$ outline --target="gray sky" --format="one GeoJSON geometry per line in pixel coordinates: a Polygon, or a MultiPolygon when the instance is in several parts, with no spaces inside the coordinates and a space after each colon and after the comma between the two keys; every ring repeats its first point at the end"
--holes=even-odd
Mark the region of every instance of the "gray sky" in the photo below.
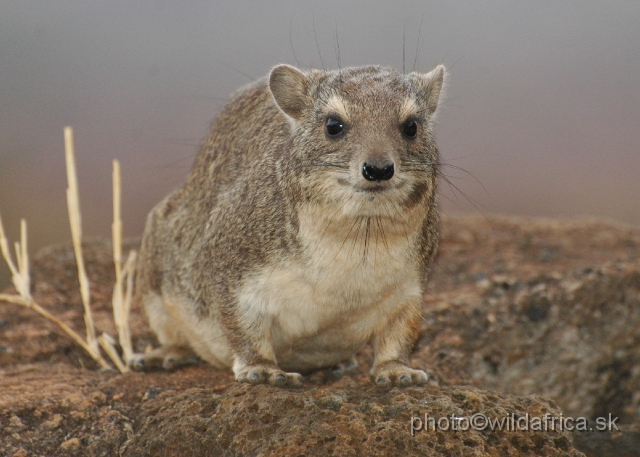
{"type": "MultiPolygon", "coordinates": [[[[119,157],[123,170],[123,223],[126,236],[140,236],[147,211],[163,196],[181,183],[213,116],[233,90],[267,73],[274,64],[286,62],[303,67],[337,67],[336,36],[342,65],[384,64],[402,69],[405,33],[405,68],[427,71],[441,62],[450,68],[449,88],[436,131],[444,161],[470,171],[486,190],[464,173],[449,171],[450,179],[488,214],[547,216],[596,216],[640,225],[640,1],[569,1],[549,2],[465,1],[323,2],[299,1],[118,1],[53,1],[41,2],[7,1],[0,2],[0,212],[11,240],[17,239],[20,217],[28,220],[32,254],[43,245],[68,240],[62,129],[66,124],[74,127],[84,234],[110,236],[111,212],[111,160],[119,157]]],[[[443,187],[443,205],[446,211],[477,211],[472,205],[443,187]]],[[[0,283],[6,280],[6,269],[0,265],[0,283]]]]}

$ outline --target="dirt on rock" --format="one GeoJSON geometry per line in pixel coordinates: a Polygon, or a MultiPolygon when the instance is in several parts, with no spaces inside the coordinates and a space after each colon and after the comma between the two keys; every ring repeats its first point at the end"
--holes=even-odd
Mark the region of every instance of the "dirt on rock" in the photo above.
{"type": "MultiPolygon", "coordinates": [[[[0,303],[0,456],[47,455],[162,455],[367,456],[372,455],[515,456],[640,456],[640,229],[593,220],[553,220],[452,216],[444,219],[440,254],[432,272],[424,302],[422,335],[410,362],[430,372],[430,384],[423,388],[381,390],[374,387],[367,372],[373,358],[370,347],[359,353],[359,370],[336,381],[327,371],[307,376],[304,388],[295,390],[237,384],[229,372],[216,370],[204,363],[172,372],[126,373],[99,371],[95,363],[61,330],[32,311],[14,304],[0,303]],[[571,431],[550,427],[524,430],[509,426],[540,417],[568,418],[585,430],[571,431]],[[472,417],[508,418],[502,429],[464,427],[472,417]],[[430,420],[455,417],[438,425],[457,423],[463,430],[423,430],[430,420]],[[597,431],[603,418],[611,431],[597,431]]],[[[33,295],[39,304],[83,334],[84,324],[72,247],[58,246],[42,250],[33,260],[33,295]]],[[[116,335],[110,305],[114,276],[109,243],[96,240],[83,244],[91,287],[92,306],[98,331],[116,335]]],[[[134,305],[130,322],[136,351],[156,343],[141,310],[134,305]]]]}

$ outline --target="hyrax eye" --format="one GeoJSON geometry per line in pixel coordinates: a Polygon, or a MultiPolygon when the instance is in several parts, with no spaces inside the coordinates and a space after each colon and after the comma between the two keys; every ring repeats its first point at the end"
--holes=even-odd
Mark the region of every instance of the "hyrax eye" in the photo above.
{"type": "Polygon", "coordinates": [[[411,139],[415,139],[417,137],[417,133],[418,127],[417,121],[413,120],[408,120],[403,124],[402,129],[403,135],[407,138],[411,139]]]}
{"type": "Polygon", "coordinates": [[[344,130],[344,124],[338,118],[334,117],[328,117],[325,122],[325,133],[330,137],[336,137],[342,134],[344,130]]]}

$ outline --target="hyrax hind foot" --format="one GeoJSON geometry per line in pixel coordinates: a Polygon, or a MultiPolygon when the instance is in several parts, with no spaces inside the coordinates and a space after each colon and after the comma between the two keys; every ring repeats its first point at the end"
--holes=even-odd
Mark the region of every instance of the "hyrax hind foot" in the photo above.
{"type": "Polygon", "coordinates": [[[414,385],[422,385],[426,384],[428,377],[425,371],[413,369],[402,363],[397,361],[388,361],[377,366],[372,370],[372,374],[375,380],[376,385],[380,387],[389,387],[393,386],[402,387],[406,387],[414,385]]]}
{"type": "Polygon", "coordinates": [[[298,373],[288,373],[283,371],[272,365],[262,364],[248,365],[238,369],[234,368],[236,380],[249,383],[253,385],[267,383],[273,386],[282,387],[301,387],[303,384],[302,375],[298,373]]]}
{"type": "Polygon", "coordinates": [[[182,366],[196,363],[198,359],[196,355],[190,348],[182,346],[170,346],[161,347],[142,354],[137,353],[132,356],[128,362],[129,366],[136,371],[145,371],[150,369],[161,368],[165,370],[170,371],[182,366]]]}
{"type": "Polygon", "coordinates": [[[340,379],[345,374],[352,373],[356,371],[358,367],[358,363],[355,357],[352,358],[344,362],[338,364],[331,368],[330,375],[335,379],[340,379]]]}

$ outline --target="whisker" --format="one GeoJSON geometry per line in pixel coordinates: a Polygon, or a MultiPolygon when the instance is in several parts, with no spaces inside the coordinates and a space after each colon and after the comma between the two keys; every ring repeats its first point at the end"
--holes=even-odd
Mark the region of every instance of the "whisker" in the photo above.
{"type": "MultiPolygon", "coordinates": [[[[391,253],[383,223],[381,218],[379,217],[378,217],[377,221],[379,229],[380,229],[381,235],[382,240],[388,255],[395,261],[396,261],[395,257],[391,253]]],[[[387,211],[387,206],[384,202],[383,204],[383,208],[387,211]]],[[[384,215],[388,218],[390,218],[390,215],[388,213],[384,215]]]]}
{"type": "MultiPolygon", "coordinates": [[[[356,218],[345,238],[342,243],[338,251],[330,263],[331,263],[337,258],[345,244],[359,219],[360,218],[356,218]]],[[[363,203],[362,201],[358,209],[357,214],[361,210],[363,203]]]]}
{"type": "MultiPolygon", "coordinates": [[[[375,239],[374,259],[374,269],[377,264],[377,260],[378,242],[378,230],[376,230],[374,225],[375,239]]],[[[380,224],[379,223],[379,216],[375,216],[374,219],[374,223],[380,224]]]]}
{"type": "Polygon", "coordinates": [[[371,217],[366,217],[366,226],[365,230],[364,247],[363,254],[362,263],[365,264],[368,252],[369,239],[370,233],[370,229],[371,217]]]}
{"type": "Polygon", "coordinates": [[[313,13],[312,15],[313,29],[315,41],[317,49],[321,62],[323,70],[326,70],[325,66],[320,49],[316,32],[315,21],[315,17],[313,13]]]}
{"type": "Polygon", "coordinates": [[[406,238],[409,239],[409,235],[407,231],[407,216],[401,212],[398,206],[394,204],[390,201],[388,196],[386,196],[385,199],[391,206],[391,207],[394,211],[399,219],[405,222],[401,225],[406,238]]]}
{"type": "Polygon", "coordinates": [[[358,239],[360,235],[362,228],[364,224],[364,221],[366,217],[362,216],[358,216],[357,221],[358,219],[358,226],[353,240],[351,254],[353,254],[354,253],[358,243],[358,239]]]}
{"type": "Polygon", "coordinates": [[[302,169],[319,168],[333,168],[344,171],[349,172],[349,165],[344,165],[340,163],[322,162],[311,162],[309,163],[304,163],[296,166],[289,169],[289,173],[298,170],[302,169]]]}
{"type": "Polygon", "coordinates": [[[486,220],[490,223],[489,219],[485,214],[478,206],[486,207],[480,203],[470,197],[458,187],[449,180],[447,176],[440,172],[438,172],[439,176],[443,178],[447,183],[451,189],[455,197],[456,195],[456,199],[459,203],[459,200],[455,192],[456,191],[462,195],[477,211],[481,213],[486,220]]]}
{"type": "MultiPolygon", "coordinates": [[[[475,177],[472,173],[465,169],[456,165],[451,164],[446,162],[438,162],[422,161],[418,159],[410,159],[404,162],[405,163],[411,165],[433,166],[436,167],[445,167],[460,171],[464,173],[470,177],[474,181],[481,186],[486,193],[489,194],[488,190],[486,188],[479,179],[475,177]]],[[[412,172],[425,171],[418,168],[407,167],[402,169],[405,171],[414,171],[412,172]]]]}
{"type": "Polygon", "coordinates": [[[418,39],[417,39],[415,55],[413,66],[413,70],[411,71],[415,71],[419,55],[419,49],[421,37],[421,32],[423,24],[425,13],[423,12],[421,19],[420,26],[418,34],[418,39]]]}

